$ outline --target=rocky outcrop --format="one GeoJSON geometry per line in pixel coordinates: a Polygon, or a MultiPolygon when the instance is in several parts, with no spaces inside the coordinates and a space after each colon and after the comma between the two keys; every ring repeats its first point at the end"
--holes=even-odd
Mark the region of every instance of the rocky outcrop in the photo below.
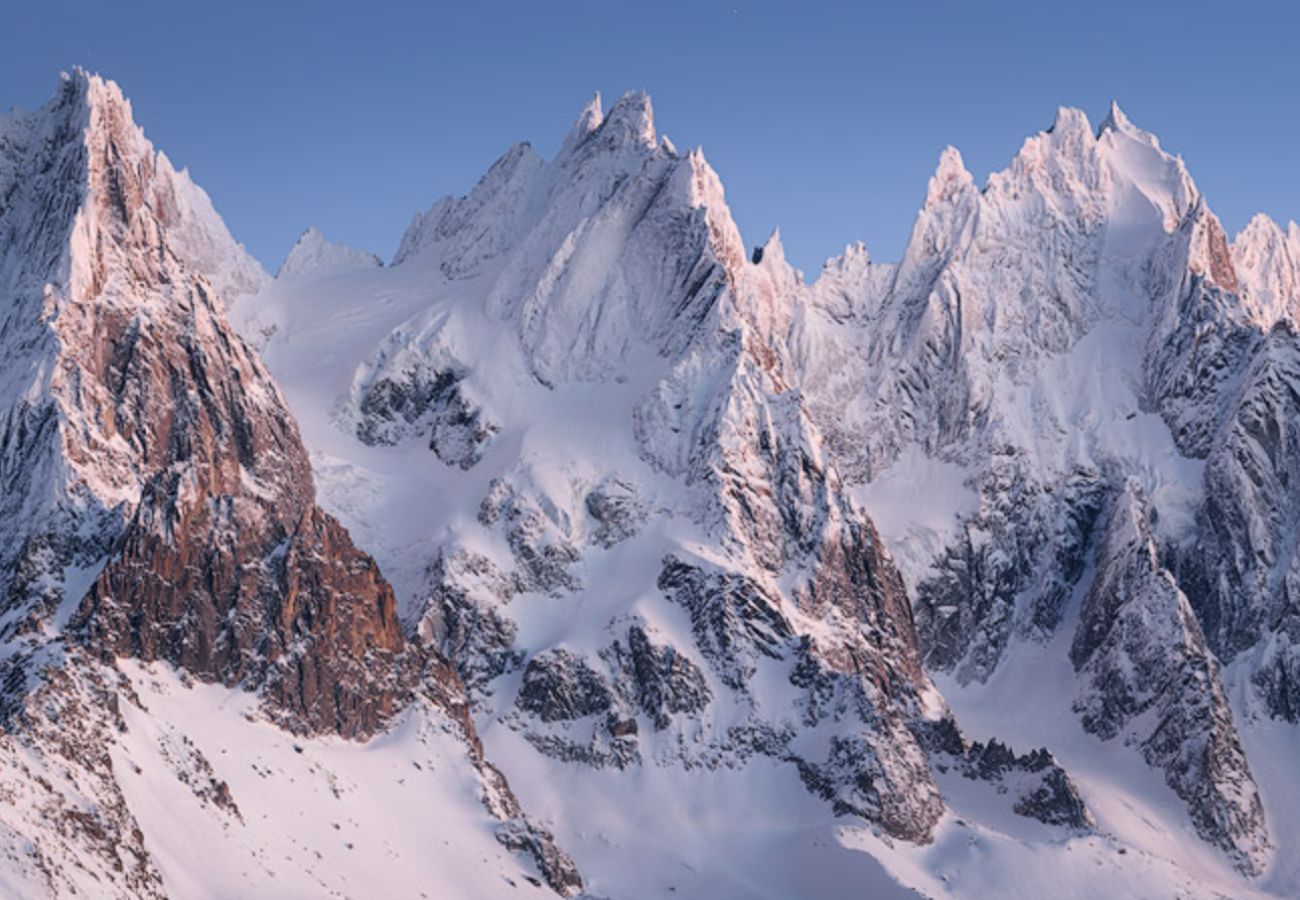
{"type": "Polygon", "coordinates": [[[466,687],[476,694],[490,692],[490,683],[499,676],[519,668],[527,655],[514,646],[519,628],[501,607],[518,591],[515,581],[501,571],[486,557],[462,549],[448,555],[440,555],[430,573],[430,599],[417,627],[418,636],[424,642],[436,648],[452,661],[466,687]]]}
{"type": "Polygon", "coordinates": [[[1010,797],[1013,812],[1051,826],[1063,827],[1077,833],[1091,832],[1095,827],[1095,823],[1074,782],[1046,748],[1038,748],[1022,755],[995,739],[971,743],[964,738],[951,717],[944,717],[926,724],[922,735],[936,770],[944,774],[953,770],[966,779],[982,781],[992,785],[998,794],[1010,797]]]}
{"type": "Polygon", "coordinates": [[[603,480],[588,493],[584,502],[587,511],[596,524],[591,537],[596,544],[606,549],[636,535],[644,525],[649,516],[646,501],[639,495],[635,486],[622,479],[611,477],[603,480]]]}
{"type": "Polygon", "coordinates": [[[1130,481],[1115,503],[1098,559],[1096,577],[1085,599],[1070,656],[1081,678],[1081,691],[1075,706],[1086,729],[1105,740],[1118,737],[1138,747],[1149,764],[1162,770],[1170,787],[1187,803],[1192,820],[1201,836],[1229,853],[1244,872],[1255,874],[1262,870],[1271,842],[1260,799],[1219,679],[1219,666],[1206,644],[1195,615],[1171,573],[1160,564],[1150,522],[1150,507],[1139,485],[1130,481]]]}
{"type": "Polygon", "coordinates": [[[644,625],[632,624],[624,639],[617,639],[591,660],[562,648],[548,650],[533,657],[526,666],[514,706],[533,719],[513,722],[539,750],[561,759],[598,766],[612,765],[622,768],[644,761],[639,748],[639,716],[649,723],[648,731],[665,731],[680,717],[686,723],[697,719],[713,697],[702,670],[670,645],[654,643],[644,625]],[[569,725],[587,719],[580,728],[569,725]]]}
{"type": "Polygon", "coordinates": [[[534,493],[522,487],[512,478],[494,479],[478,510],[478,521],[486,527],[501,528],[516,563],[514,574],[516,590],[554,593],[577,588],[580,582],[572,568],[581,556],[572,539],[573,521],[565,512],[552,506],[543,507],[534,493]]]}
{"type": "Polygon", "coordinates": [[[533,657],[526,666],[516,703],[519,708],[537,716],[544,722],[567,721],[608,712],[613,702],[613,694],[606,680],[584,659],[564,649],[556,649],[533,657]]]}
{"type": "Polygon", "coordinates": [[[396,445],[409,437],[420,436],[427,440],[429,448],[446,463],[464,469],[472,468],[479,460],[487,443],[498,429],[466,395],[463,385],[465,373],[449,366],[431,371],[421,367],[398,371],[388,369],[364,388],[358,405],[356,435],[362,442],[373,445],[396,445]]]}
{"type": "Polygon", "coordinates": [[[1014,792],[1013,812],[1051,825],[1061,826],[1080,831],[1090,830],[1095,825],[1075,785],[1050,752],[1043,747],[1019,756],[1008,747],[993,739],[986,744],[976,742],[965,749],[963,771],[964,777],[996,783],[1000,791],[1014,792]]]}
{"type": "MultiPolygon", "coordinates": [[[[670,645],[654,643],[645,629],[638,624],[627,629],[626,644],[617,640],[601,654],[615,673],[614,689],[627,708],[641,713],[648,717],[657,731],[668,728],[674,715],[697,716],[708,705],[712,696],[704,675],[696,665],[670,645]]],[[[636,733],[635,721],[624,718],[614,724],[615,731],[620,725],[630,734],[636,733]]]]}
{"type": "Polygon", "coordinates": [[[689,613],[696,645],[712,666],[718,678],[731,689],[742,689],[755,671],[759,656],[781,658],[783,644],[793,636],[789,624],[779,611],[778,601],[766,593],[763,588],[743,575],[712,570],[671,557],[666,559],[657,586],[689,613]]]}
{"type": "Polygon", "coordinates": [[[949,547],[917,588],[914,605],[919,639],[928,665],[940,671],[953,671],[961,682],[986,680],[996,667],[1009,643],[1018,637],[1041,641],[1054,633],[1091,552],[1097,520],[1110,489],[1106,478],[1094,469],[1080,466],[1044,486],[1023,453],[1009,449],[993,456],[980,487],[982,510],[962,523],[960,542],[949,547]]]}

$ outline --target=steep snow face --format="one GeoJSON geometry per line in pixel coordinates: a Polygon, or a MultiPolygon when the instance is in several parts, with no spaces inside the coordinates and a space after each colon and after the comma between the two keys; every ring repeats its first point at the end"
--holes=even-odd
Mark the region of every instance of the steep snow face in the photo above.
{"type": "Polygon", "coordinates": [[[39,703],[0,739],[0,788],[6,799],[0,838],[6,861],[0,868],[0,883],[7,897],[93,896],[118,900],[339,895],[362,896],[496,896],[555,897],[542,868],[512,850],[525,822],[499,774],[478,757],[459,720],[438,704],[421,700],[408,709],[389,731],[369,743],[296,737],[262,719],[256,696],[236,688],[201,684],[166,665],[123,660],[111,667],[84,660],[60,669],[38,692],[39,703]]]}
{"type": "Polygon", "coordinates": [[[527,144],[516,145],[494,165],[468,196],[459,200],[442,199],[411,225],[393,262],[398,265],[423,256],[451,282],[486,278],[483,306],[491,317],[513,322],[534,375],[545,383],[605,380],[623,375],[642,339],[665,350],[680,349],[717,297],[724,279],[717,258],[734,261],[742,255],[739,237],[722,204],[721,185],[698,151],[680,156],[668,141],[656,139],[649,97],[635,93],[626,95],[604,116],[597,97],[583,112],[555,159],[544,163],[527,144]]]}
{"type": "Polygon", "coordinates": [[[302,233],[277,272],[278,279],[327,275],[354,268],[369,268],[382,266],[382,261],[375,255],[349,246],[328,241],[318,228],[311,226],[302,233]]]}
{"type": "Polygon", "coordinates": [[[242,691],[188,682],[165,667],[124,663],[125,685],[130,692],[120,705],[124,729],[110,740],[108,751],[121,778],[126,804],[139,824],[168,896],[194,898],[313,896],[334,893],[351,896],[485,896],[555,897],[537,870],[492,836],[497,822],[479,797],[498,790],[486,773],[478,773],[458,723],[432,704],[417,703],[383,736],[364,744],[334,739],[304,741],[257,719],[252,697],[242,691]]]}

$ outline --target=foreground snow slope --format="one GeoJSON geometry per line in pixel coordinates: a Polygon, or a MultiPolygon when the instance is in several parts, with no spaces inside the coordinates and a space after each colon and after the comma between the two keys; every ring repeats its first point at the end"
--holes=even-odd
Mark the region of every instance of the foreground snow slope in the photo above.
{"type": "Polygon", "coordinates": [[[554,897],[493,835],[494,822],[465,773],[471,764],[456,724],[432,708],[421,704],[408,710],[387,733],[364,744],[333,738],[302,740],[257,718],[255,700],[244,691],[187,682],[167,667],[124,663],[123,668],[140,703],[123,707],[127,733],[110,750],[127,803],[145,835],[146,848],[159,863],[168,895],[189,898],[272,897],[554,897]],[[205,779],[225,785],[219,796],[194,790],[205,779]]]}

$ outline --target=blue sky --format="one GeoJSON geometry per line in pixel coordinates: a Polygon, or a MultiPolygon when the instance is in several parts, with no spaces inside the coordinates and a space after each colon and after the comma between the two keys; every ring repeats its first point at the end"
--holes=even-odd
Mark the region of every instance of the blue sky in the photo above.
{"type": "Polygon", "coordinates": [[[315,223],[330,236],[390,256],[412,213],[445,193],[462,194],[511,142],[525,138],[549,156],[593,89],[608,100],[630,87],[651,91],[659,127],[681,147],[700,145],[722,177],[745,240],[754,245],[779,225],[791,260],[812,274],[847,242],[863,239],[878,260],[898,257],[941,148],[955,144],[978,179],[1005,165],[1027,135],[1050,125],[1058,105],[1080,106],[1096,122],[1114,97],[1135,123],[1159,135],[1165,147],[1181,155],[1231,233],[1261,209],[1278,219],[1300,218],[1300,12],[1296,4],[1199,2],[873,3],[768,2],[506,3],[274,2],[170,3],[65,1],[10,4],[2,15],[9,38],[0,57],[0,108],[37,106],[52,94],[60,70],[79,64],[119,81],[151,139],[208,190],[231,229],[273,271],[302,228],[315,223]]]}

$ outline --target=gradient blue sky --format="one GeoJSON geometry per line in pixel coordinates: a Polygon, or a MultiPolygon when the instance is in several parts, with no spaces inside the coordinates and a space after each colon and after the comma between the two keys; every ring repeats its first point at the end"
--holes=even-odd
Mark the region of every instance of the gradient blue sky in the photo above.
{"type": "Polygon", "coordinates": [[[231,229],[273,272],[303,227],[316,223],[331,237],[390,256],[412,213],[445,193],[463,194],[510,142],[527,138],[546,156],[551,154],[590,93],[599,88],[608,102],[628,87],[652,92],[659,128],[681,147],[701,145],[722,178],[746,242],[759,243],[779,225],[791,260],[812,274],[847,242],[863,239],[876,259],[897,258],[942,147],[956,145],[979,180],[1005,165],[1027,135],[1048,126],[1060,104],[1082,107],[1095,123],[1115,97],[1135,123],[1158,134],[1166,148],[1179,153],[1231,233],[1261,209],[1278,219],[1300,218],[1300,10],[1296,4],[1236,2],[914,3],[726,2],[557,3],[225,2],[27,2],[0,12],[8,38],[0,58],[0,108],[37,106],[53,94],[59,71],[80,64],[121,83],[151,139],[208,190],[231,229]]]}

